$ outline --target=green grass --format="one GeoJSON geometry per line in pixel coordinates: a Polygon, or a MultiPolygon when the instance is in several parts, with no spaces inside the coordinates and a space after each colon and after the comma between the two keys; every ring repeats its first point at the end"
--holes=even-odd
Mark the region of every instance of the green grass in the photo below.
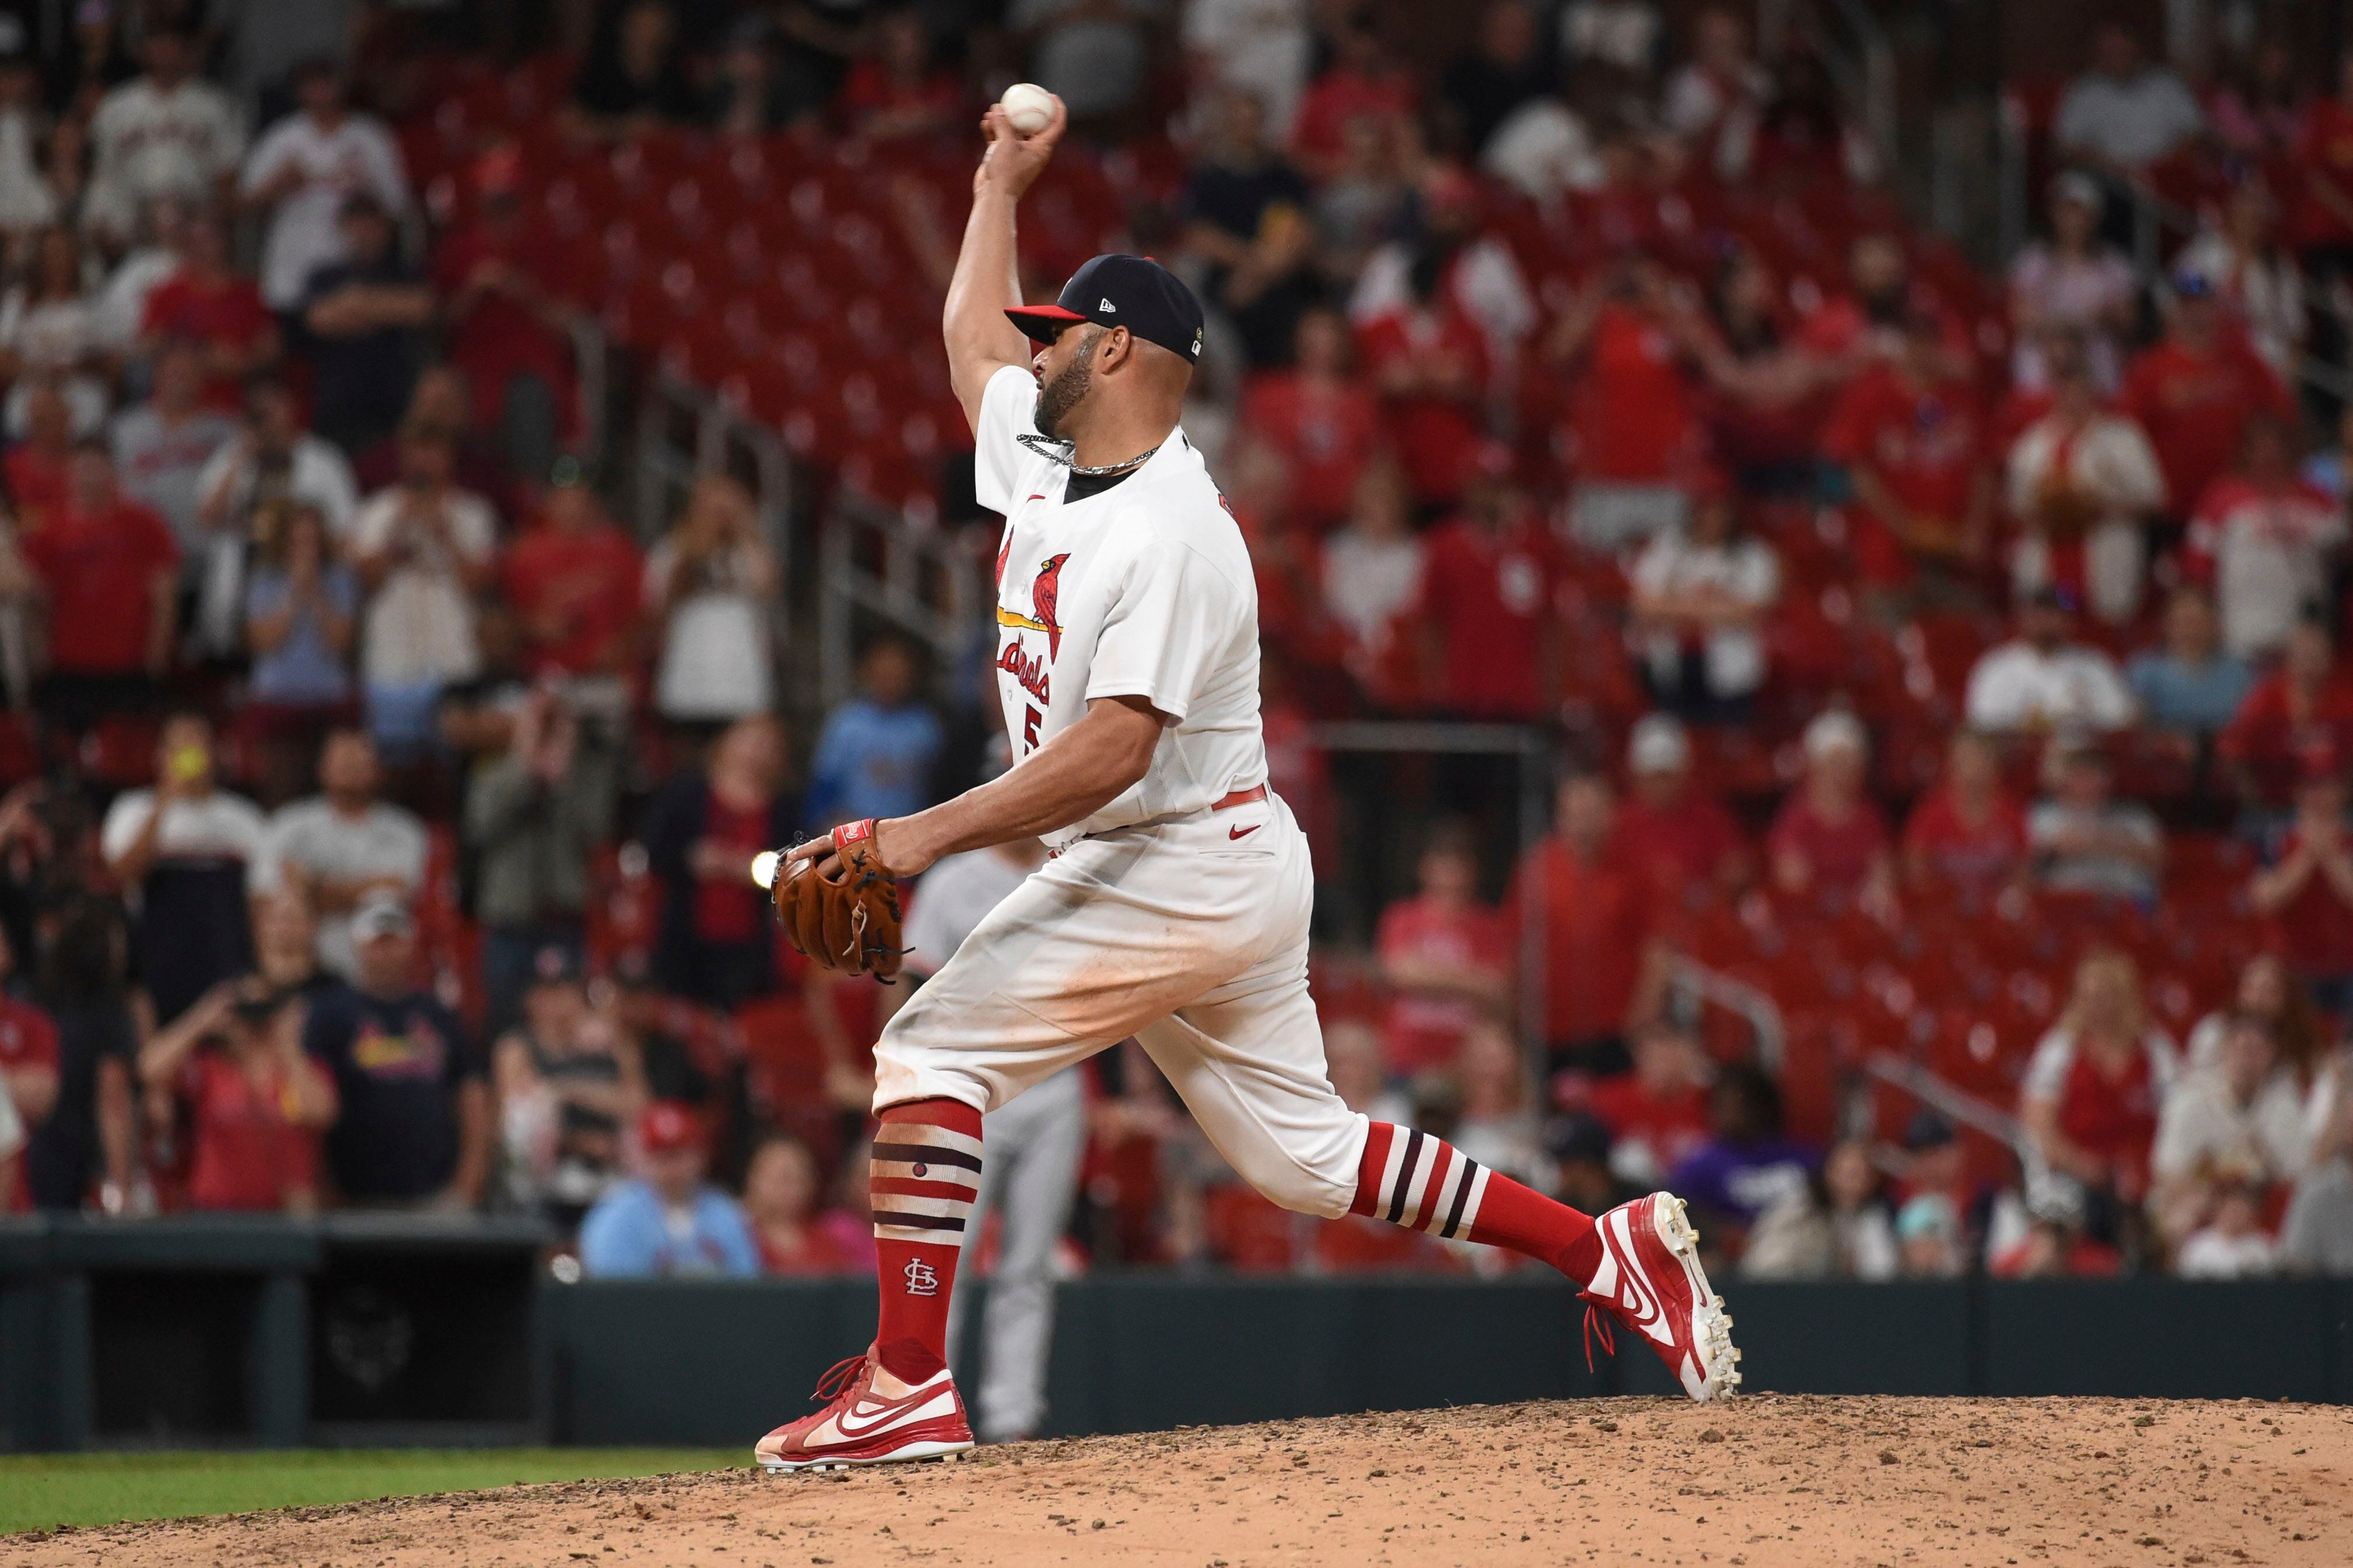
{"type": "Polygon", "coordinates": [[[466,1450],[419,1449],[118,1453],[0,1457],[0,1535],[67,1524],[83,1526],[484,1489],[506,1485],[736,1468],[747,1463],[742,1451],[691,1448],[516,1448],[466,1450]]]}

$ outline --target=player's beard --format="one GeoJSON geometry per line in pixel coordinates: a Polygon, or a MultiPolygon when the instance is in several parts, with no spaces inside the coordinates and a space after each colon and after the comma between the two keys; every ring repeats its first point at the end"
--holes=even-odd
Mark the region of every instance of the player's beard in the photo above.
{"type": "Polygon", "coordinates": [[[1039,391],[1032,420],[1039,433],[1050,439],[1066,440],[1057,426],[1086,396],[1092,386],[1092,355],[1103,329],[1092,323],[1082,329],[1085,334],[1073,359],[1039,391]]]}

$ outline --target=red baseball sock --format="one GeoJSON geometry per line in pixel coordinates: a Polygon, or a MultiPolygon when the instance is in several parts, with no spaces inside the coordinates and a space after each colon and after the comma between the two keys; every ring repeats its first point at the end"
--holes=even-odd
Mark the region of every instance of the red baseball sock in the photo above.
{"type": "Polygon", "coordinates": [[[1352,1213],[1379,1217],[1410,1228],[1508,1248],[1551,1265],[1582,1287],[1590,1280],[1600,1261],[1601,1246],[1592,1219],[1462,1155],[1451,1144],[1417,1131],[1371,1121],[1352,1213]]]}
{"type": "Polygon", "coordinates": [[[981,1172],[982,1112],[955,1100],[936,1098],[892,1106],[881,1111],[873,1146],[870,1190],[877,1245],[881,1308],[876,1346],[882,1364],[892,1374],[911,1384],[922,1383],[945,1366],[947,1320],[957,1260],[981,1172]]]}

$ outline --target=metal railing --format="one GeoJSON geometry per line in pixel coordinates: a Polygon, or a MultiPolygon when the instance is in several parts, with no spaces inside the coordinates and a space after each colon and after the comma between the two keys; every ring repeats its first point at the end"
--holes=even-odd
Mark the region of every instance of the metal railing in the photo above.
{"type": "Polygon", "coordinates": [[[1670,986],[1701,1004],[1721,1007],[1744,1018],[1753,1033],[1757,1066],[1778,1079],[1786,1055],[1787,1032],[1784,1017],[1778,1002],[1763,989],[1706,966],[1679,952],[1670,962],[1670,986]]]}
{"type": "Polygon", "coordinates": [[[2007,1146],[2023,1162],[2032,1159],[2031,1142],[2022,1124],[2016,1118],[1941,1078],[1921,1064],[1893,1053],[1880,1052],[1868,1056],[1862,1064],[1865,1076],[1910,1094],[1957,1125],[1970,1128],[2007,1146]]]}
{"type": "Polygon", "coordinates": [[[988,601],[975,556],[959,535],[867,498],[846,493],[835,505],[820,534],[818,574],[818,628],[820,695],[828,709],[850,695],[861,619],[879,622],[929,648],[938,668],[950,668],[971,648],[982,606],[988,601]]]}

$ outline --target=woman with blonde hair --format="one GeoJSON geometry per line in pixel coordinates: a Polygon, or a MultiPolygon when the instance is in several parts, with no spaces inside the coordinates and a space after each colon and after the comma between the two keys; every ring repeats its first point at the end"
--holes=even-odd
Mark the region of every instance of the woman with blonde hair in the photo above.
{"type": "Polygon", "coordinates": [[[744,486],[726,475],[712,473],[698,479],[682,516],[647,557],[645,583],[646,604],[662,629],[655,689],[656,707],[665,718],[681,724],[712,727],[769,710],[774,700],[767,619],[778,576],[774,554],[759,535],[757,510],[744,486]]]}
{"type": "Polygon", "coordinates": [[[2067,1007],[2036,1048],[2022,1083],[2021,1114],[2029,1138],[2028,1203],[2036,1212],[2081,1205],[2091,1235],[2109,1242],[2148,1192],[2150,1158],[2159,1111],[2180,1070],[2173,1040],[2151,1020],[2136,962],[2122,950],[2099,945],[2080,959],[2067,1007]]]}

